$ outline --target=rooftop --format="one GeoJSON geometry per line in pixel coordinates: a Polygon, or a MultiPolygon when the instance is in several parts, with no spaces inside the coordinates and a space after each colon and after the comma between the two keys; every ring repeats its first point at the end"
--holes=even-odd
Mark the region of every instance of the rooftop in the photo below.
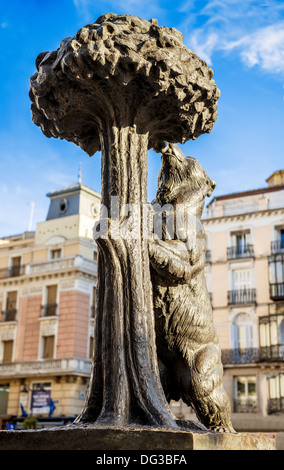
{"type": "Polygon", "coordinates": [[[211,200],[207,206],[208,207],[214,203],[218,201],[243,197],[255,196],[261,194],[270,193],[278,191],[284,190],[284,170],[276,170],[270,177],[266,179],[268,186],[263,188],[253,189],[240,192],[231,193],[224,195],[216,196],[211,200]]]}

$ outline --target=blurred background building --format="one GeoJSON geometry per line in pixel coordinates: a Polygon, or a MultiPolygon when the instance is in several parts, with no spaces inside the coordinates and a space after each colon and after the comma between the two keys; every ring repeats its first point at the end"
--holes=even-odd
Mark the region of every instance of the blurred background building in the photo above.
{"type": "Polygon", "coordinates": [[[1,311],[0,334],[0,419],[2,430],[12,418],[33,416],[46,423],[47,419],[64,423],[74,419],[83,407],[87,385],[91,370],[91,357],[93,348],[94,306],[96,289],[97,257],[97,246],[93,239],[92,231],[95,219],[99,216],[100,195],[80,182],[49,194],[50,204],[46,221],[37,224],[35,233],[24,233],[18,236],[7,237],[0,240],[0,295],[1,311]]]}
{"type": "MultiPolygon", "coordinates": [[[[99,215],[100,195],[80,182],[49,194],[50,205],[46,221],[37,224],[36,231],[0,239],[0,295],[1,311],[0,334],[0,422],[3,430],[8,423],[15,422],[19,428],[25,416],[36,416],[41,425],[71,422],[82,409],[91,370],[94,330],[94,305],[96,293],[97,249],[92,237],[93,224],[99,215]]],[[[203,222],[207,237],[206,270],[207,282],[212,301],[214,321],[219,332],[224,364],[224,385],[231,399],[233,425],[237,431],[258,432],[284,432],[284,185],[284,170],[274,172],[267,180],[267,185],[262,188],[213,198],[205,210],[203,222]]],[[[180,402],[171,404],[178,418],[196,419],[191,409],[180,402]]]]}
{"type": "MultiPolygon", "coordinates": [[[[224,369],[224,385],[231,399],[233,425],[237,431],[252,431],[271,432],[284,431],[284,264],[284,170],[275,172],[266,180],[267,187],[213,198],[205,210],[203,222],[207,238],[207,262],[206,267],[207,283],[212,302],[214,321],[219,333],[224,369]]],[[[190,417],[188,411],[182,403],[175,403],[176,413],[190,417]]]]}

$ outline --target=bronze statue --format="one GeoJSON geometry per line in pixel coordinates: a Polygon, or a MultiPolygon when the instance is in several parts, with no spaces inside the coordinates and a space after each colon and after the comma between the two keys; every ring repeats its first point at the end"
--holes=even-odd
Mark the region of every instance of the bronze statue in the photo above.
{"type": "MultiPolygon", "coordinates": [[[[81,28],[74,37],[64,39],[56,51],[40,53],[36,60],[37,71],[31,78],[30,94],[33,120],[46,136],[68,140],[78,145],[90,156],[100,150],[102,155],[102,204],[110,215],[113,196],[119,200],[118,218],[109,216],[120,228],[125,218],[119,215],[124,206],[131,204],[141,207],[147,203],[147,157],[149,148],[155,148],[163,141],[183,143],[211,131],[217,118],[217,103],[220,93],[213,79],[213,72],[197,55],[183,44],[183,37],[175,28],[159,27],[156,20],[147,21],[131,15],[118,15],[110,13],[81,28]]],[[[138,237],[98,237],[98,275],[95,322],[95,345],[92,374],[85,406],[76,420],[76,425],[142,425],[177,429],[178,425],[168,403],[160,380],[155,338],[155,321],[150,270],[149,241],[142,230],[148,220],[141,209],[134,223],[138,237]]],[[[212,343],[200,350],[194,345],[195,365],[203,369],[209,362],[204,359],[211,346],[217,363],[218,349],[211,324],[206,339],[198,339],[199,344],[212,343]]],[[[200,299],[193,295],[189,315],[193,319],[193,308],[205,301],[203,320],[209,301],[203,293],[200,299]]],[[[192,286],[201,278],[198,273],[198,259],[187,283],[192,286]]],[[[209,422],[211,414],[217,414],[214,406],[211,410],[208,403],[207,413],[209,422]]],[[[207,396],[206,390],[201,388],[200,393],[207,396]]],[[[214,393],[222,393],[221,385],[214,393]]],[[[192,380],[196,395],[198,391],[192,380]]],[[[195,322],[195,333],[199,327],[195,322]]]]}
{"type": "Polygon", "coordinates": [[[167,399],[182,400],[194,409],[199,419],[208,429],[224,432],[233,432],[230,416],[230,403],[222,383],[223,370],[217,333],[213,323],[212,309],[204,274],[206,245],[204,229],[200,221],[206,196],[210,196],[216,185],[208,176],[198,161],[190,157],[185,157],[177,145],[169,144],[162,148],[162,165],[158,178],[157,194],[153,204],[162,209],[156,213],[159,222],[153,225],[157,232],[160,221],[162,238],[154,234],[153,240],[149,244],[149,250],[153,288],[157,350],[161,379],[167,399]],[[162,210],[166,210],[166,217],[160,218],[162,210]],[[183,212],[183,217],[178,218],[178,209],[183,212]],[[171,224],[167,226],[167,218],[170,218],[171,224]]]}

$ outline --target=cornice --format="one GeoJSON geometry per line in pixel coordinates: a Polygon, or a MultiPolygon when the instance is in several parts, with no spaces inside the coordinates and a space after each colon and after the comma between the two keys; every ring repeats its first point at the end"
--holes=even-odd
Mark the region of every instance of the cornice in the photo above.
{"type": "Polygon", "coordinates": [[[284,208],[279,208],[275,209],[268,209],[261,211],[256,211],[247,213],[216,217],[211,218],[207,218],[201,219],[202,224],[205,225],[207,224],[218,223],[245,220],[252,218],[253,218],[277,215],[279,212],[279,215],[283,214],[284,216],[284,208]]]}

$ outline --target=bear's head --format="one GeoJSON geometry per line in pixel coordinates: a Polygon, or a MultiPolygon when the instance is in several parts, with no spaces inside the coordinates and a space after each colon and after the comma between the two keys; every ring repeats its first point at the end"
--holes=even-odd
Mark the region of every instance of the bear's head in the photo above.
{"type": "Polygon", "coordinates": [[[186,157],[176,144],[168,143],[158,149],[162,154],[161,160],[162,164],[158,177],[157,192],[155,201],[162,206],[166,204],[170,204],[174,205],[179,204],[194,205],[204,207],[205,197],[211,195],[216,185],[215,181],[211,180],[204,169],[196,159],[192,157],[186,157]]]}

